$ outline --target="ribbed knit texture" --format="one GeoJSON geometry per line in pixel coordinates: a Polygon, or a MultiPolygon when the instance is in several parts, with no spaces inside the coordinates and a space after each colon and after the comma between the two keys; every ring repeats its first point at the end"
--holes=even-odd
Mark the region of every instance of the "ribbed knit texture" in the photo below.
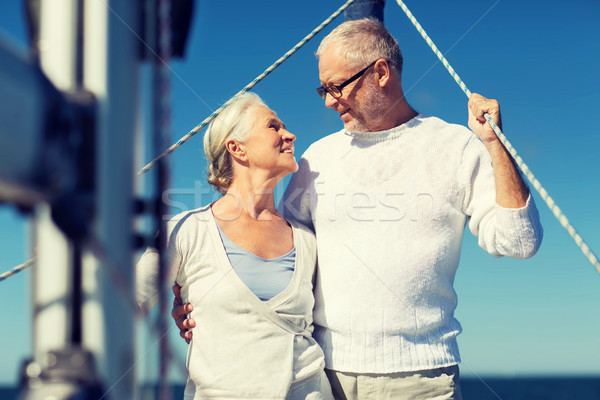
{"type": "Polygon", "coordinates": [[[448,124],[437,118],[419,115],[407,123],[388,131],[353,134],[340,131],[313,144],[302,157],[299,170],[292,178],[279,207],[289,219],[296,219],[315,230],[318,250],[318,267],[315,291],[315,337],[324,350],[327,368],[354,373],[390,373],[434,368],[456,364],[460,359],[456,339],[462,328],[453,314],[457,304],[453,283],[459,260],[465,222],[483,249],[495,256],[530,257],[537,251],[543,234],[532,197],[523,209],[505,209],[495,204],[495,185],[490,157],[482,143],[472,132],[462,126],[448,124]]]}

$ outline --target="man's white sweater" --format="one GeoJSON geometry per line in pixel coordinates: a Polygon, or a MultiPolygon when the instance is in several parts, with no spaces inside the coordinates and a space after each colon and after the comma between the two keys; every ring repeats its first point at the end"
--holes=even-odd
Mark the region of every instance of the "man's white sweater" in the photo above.
{"type": "Polygon", "coordinates": [[[453,315],[457,304],[453,283],[460,256],[461,245],[465,223],[477,238],[481,247],[494,256],[531,257],[541,244],[542,232],[536,207],[531,197],[522,209],[505,209],[495,204],[495,184],[490,157],[480,140],[466,127],[448,124],[437,118],[420,115],[403,125],[387,131],[350,134],[343,130],[316,142],[303,154],[299,170],[292,178],[280,206],[286,217],[300,221],[315,230],[318,250],[318,272],[315,290],[315,337],[325,352],[327,368],[354,373],[388,373],[429,369],[457,364],[460,360],[456,339],[462,328],[453,315]]]}

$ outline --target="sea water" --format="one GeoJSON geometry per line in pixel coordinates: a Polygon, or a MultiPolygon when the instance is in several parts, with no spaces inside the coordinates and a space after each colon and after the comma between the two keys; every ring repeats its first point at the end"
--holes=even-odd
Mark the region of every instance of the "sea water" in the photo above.
{"type": "MultiPolygon", "coordinates": [[[[543,377],[521,378],[508,378],[486,377],[480,379],[468,377],[461,378],[461,386],[464,400],[600,400],[600,376],[598,377],[543,377]]],[[[139,388],[138,392],[139,400],[158,400],[156,385],[144,385],[139,388]]],[[[0,387],[0,400],[18,400],[18,388],[12,387],[0,387]]],[[[183,385],[174,385],[171,390],[173,400],[183,399],[183,385]]]]}

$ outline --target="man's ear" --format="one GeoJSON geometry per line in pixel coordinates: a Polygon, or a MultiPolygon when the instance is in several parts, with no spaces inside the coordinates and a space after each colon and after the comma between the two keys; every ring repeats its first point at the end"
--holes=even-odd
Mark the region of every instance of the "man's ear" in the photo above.
{"type": "Polygon", "coordinates": [[[233,158],[239,161],[246,161],[247,159],[247,154],[245,149],[243,145],[237,141],[233,139],[231,139],[227,141],[225,145],[227,150],[233,158]]]}
{"type": "Polygon", "coordinates": [[[382,87],[386,86],[388,84],[390,77],[390,67],[388,63],[385,59],[379,59],[373,67],[374,69],[374,76],[379,86],[382,87]]]}

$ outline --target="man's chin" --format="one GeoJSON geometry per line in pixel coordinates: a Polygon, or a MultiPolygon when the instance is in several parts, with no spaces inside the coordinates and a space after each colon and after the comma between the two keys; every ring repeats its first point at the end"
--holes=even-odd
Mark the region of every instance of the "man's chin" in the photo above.
{"type": "Polygon", "coordinates": [[[347,132],[356,133],[363,133],[368,131],[368,129],[360,122],[356,120],[353,120],[348,122],[344,122],[344,128],[347,132]]]}

